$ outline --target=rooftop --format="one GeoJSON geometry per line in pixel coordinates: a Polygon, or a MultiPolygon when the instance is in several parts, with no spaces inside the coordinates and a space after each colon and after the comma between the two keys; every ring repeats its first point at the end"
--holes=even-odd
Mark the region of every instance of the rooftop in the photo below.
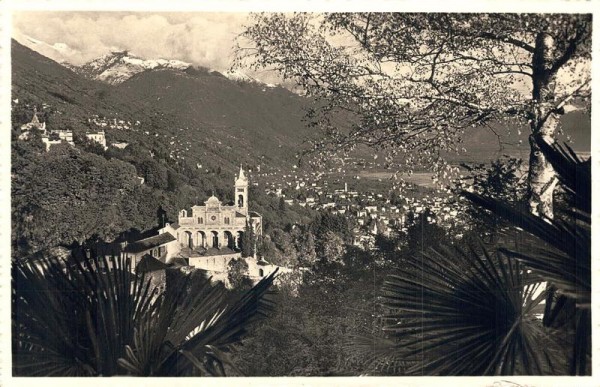
{"type": "Polygon", "coordinates": [[[125,252],[136,253],[142,252],[162,245],[170,242],[176,240],[174,236],[167,232],[161,234],[147,238],[128,244],[124,249],[125,252]]]}
{"type": "Polygon", "coordinates": [[[154,272],[152,271],[165,270],[167,267],[167,265],[159,260],[153,257],[149,254],[147,254],[142,257],[140,261],[136,267],[136,272],[139,273],[154,272]]]}

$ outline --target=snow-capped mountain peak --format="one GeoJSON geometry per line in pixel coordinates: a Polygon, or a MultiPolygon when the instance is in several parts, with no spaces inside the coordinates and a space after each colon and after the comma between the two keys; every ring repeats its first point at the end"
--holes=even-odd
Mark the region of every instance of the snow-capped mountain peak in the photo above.
{"type": "Polygon", "coordinates": [[[192,64],[177,60],[155,59],[145,59],[137,56],[127,51],[114,51],[78,67],[76,71],[88,77],[112,84],[122,83],[136,74],[147,70],[164,69],[169,69],[184,70],[190,67],[192,64]]]}

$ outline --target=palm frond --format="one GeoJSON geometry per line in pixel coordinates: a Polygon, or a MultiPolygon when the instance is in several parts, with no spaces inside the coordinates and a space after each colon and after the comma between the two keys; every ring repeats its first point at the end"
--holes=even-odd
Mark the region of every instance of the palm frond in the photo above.
{"type": "Polygon", "coordinates": [[[32,262],[13,261],[12,268],[13,338],[14,374],[37,375],[57,374],[84,375],[117,375],[117,360],[123,353],[125,344],[131,341],[135,315],[148,312],[152,306],[146,301],[155,294],[149,289],[149,282],[131,272],[130,263],[123,259],[90,258],[61,261],[55,258],[49,257],[39,259],[37,264],[32,262]],[[45,364],[41,368],[38,363],[45,364]]]}
{"type": "Polygon", "coordinates": [[[233,304],[229,299],[222,283],[212,284],[210,278],[193,278],[188,275],[172,284],[168,291],[164,293],[154,314],[148,315],[137,325],[136,340],[124,357],[120,360],[120,364],[132,374],[142,376],[211,375],[220,375],[224,373],[224,365],[235,368],[225,351],[229,346],[240,339],[248,327],[257,317],[264,316],[272,310],[272,302],[265,296],[272,284],[276,274],[275,271],[244,294],[242,298],[233,304]]]}
{"type": "Polygon", "coordinates": [[[439,252],[433,251],[411,259],[410,265],[387,278],[383,286],[382,304],[388,311],[384,316],[384,329],[388,334],[387,340],[356,342],[362,350],[368,350],[369,345],[380,345],[373,350],[374,358],[381,356],[380,363],[401,361],[410,365],[406,371],[411,374],[424,375],[485,375],[542,374],[555,371],[549,362],[549,358],[556,364],[561,363],[550,349],[553,339],[545,332],[541,321],[535,317],[536,308],[545,297],[544,292],[540,292],[539,283],[530,281],[526,272],[518,262],[490,254],[484,246],[467,251],[447,248],[439,252]]]}
{"type": "Polygon", "coordinates": [[[205,276],[185,276],[177,281],[172,281],[162,293],[142,275],[133,274],[130,260],[123,258],[85,257],[85,255],[75,255],[66,260],[44,257],[29,261],[12,261],[12,276],[13,367],[15,375],[40,376],[56,375],[60,376],[137,375],[222,375],[226,368],[235,368],[225,351],[229,345],[240,339],[249,323],[255,319],[270,312],[273,304],[264,296],[272,285],[276,272],[265,278],[238,301],[232,300],[229,293],[221,283],[214,284],[205,276]]]}
{"type": "Polygon", "coordinates": [[[551,145],[547,143],[540,137],[535,137],[536,142],[547,159],[550,162],[563,186],[574,196],[573,204],[577,209],[586,213],[591,213],[592,197],[591,174],[591,157],[586,161],[582,160],[566,143],[564,146],[555,143],[551,145]]]}
{"type": "Polygon", "coordinates": [[[591,159],[582,161],[570,147],[556,144],[549,145],[540,138],[535,138],[537,143],[547,159],[552,165],[562,186],[569,195],[571,208],[563,211],[567,218],[545,219],[535,216],[524,210],[501,201],[466,192],[462,193],[470,200],[488,210],[493,214],[508,220],[511,224],[521,229],[512,229],[513,234],[524,231],[539,238],[534,244],[521,245],[519,249],[499,248],[500,252],[511,259],[519,261],[549,282],[550,286],[544,316],[544,324],[549,327],[556,326],[560,319],[563,326],[569,319],[574,322],[575,337],[571,360],[570,372],[574,374],[586,373],[589,356],[591,332],[588,328],[591,323],[591,207],[592,203],[591,184],[591,159]]]}

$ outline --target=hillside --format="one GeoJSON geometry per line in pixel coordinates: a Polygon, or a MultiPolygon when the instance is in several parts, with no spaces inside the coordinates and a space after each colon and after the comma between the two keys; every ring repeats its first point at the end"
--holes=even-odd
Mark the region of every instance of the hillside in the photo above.
{"type": "MultiPolygon", "coordinates": [[[[200,203],[214,193],[226,202],[233,199],[232,185],[234,173],[242,162],[246,168],[270,161],[273,168],[292,162],[296,144],[286,143],[287,148],[278,158],[269,156],[259,161],[257,149],[247,145],[260,125],[247,126],[247,137],[233,141],[239,128],[222,121],[196,125],[194,119],[176,109],[165,111],[170,105],[161,106],[148,99],[147,91],[159,84],[146,81],[157,76],[192,78],[196,75],[156,70],[142,73],[129,85],[137,85],[138,91],[123,89],[86,78],[13,41],[13,65],[12,110],[13,140],[18,134],[18,127],[30,119],[35,105],[50,130],[69,128],[73,130],[77,148],[66,145],[52,147],[49,152],[43,152],[41,141],[12,141],[12,190],[13,253],[27,254],[59,244],[82,243],[89,238],[115,239],[122,231],[132,235],[157,226],[157,213],[164,210],[167,219],[175,220],[179,210],[200,203]],[[106,151],[83,140],[76,140],[86,131],[100,128],[93,120],[104,123],[118,123],[115,128],[105,127],[108,143],[125,142],[129,144],[124,150],[110,147],[106,151]]],[[[262,212],[265,217],[265,230],[275,227],[282,228],[289,224],[309,221],[312,215],[303,209],[287,209],[283,218],[269,213],[278,207],[278,201],[265,195],[263,190],[253,187],[250,208],[262,212]]],[[[238,84],[213,73],[214,87],[237,88],[238,84]]],[[[254,142],[266,154],[271,145],[263,136],[261,142],[254,142]]],[[[204,88],[207,103],[217,94],[204,88]]],[[[179,100],[174,94],[168,98],[179,100]]],[[[299,98],[286,91],[288,96],[299,98]]],[[[246,98],[256,98],[249,93],[246,98]]],[[[215,109],[218,103],[210,105],[215,109]]]]}
{"type": "Polygon", "coordinates": [[[108,114],[118,112],[117,104],[104,100],[103,96],[109,86],[96,81],[86,79],[70,70],[26,47],[13,40],[11,53],[12,57],[12,95],[14,99],[42,101],[75,117],[83,117],[93,111],[97,114],[108,114]]]}
{"type": "Polygon", "coordinates": [[[275,166],[290,167],[294,162],[294,154],[300,150],[300,145],[310,133],[303,122],[304,108],[306,100],[282,88],[273,88],[255,83],[235,82],[217,73],[210,73],[206,71],[190,69],[184,72],[168,70],[148,71],[136,75],[111,90],[113,95],[119,95],[134,101],[148,108],[152,107],[172,116],[176,116],[185,128],[177,134],[177,143],[188,145],[205,154],[210,150],[195,148],[203,144],[208,148],[222,148],[224,157],[237,154],[247,163],[254,164],[259,162],[264,167],[275,166]]]}
{"type": "Polygon", "coordinates": [[[305,136],[310,133],[302,121],[304,99],[284,89],[231,80],[218,73],[195,69],[183,70],[163,68],[143,71],[117,86],[89,79],[13,41],[12,45],[13,99],[48,105],[51,111],[47,115],[49,128],[69,126],[78,131],[97,128],[87,123],[89,118],[96,116],[133,122],[140,121],[140,126],[127,131],[107,130],[108,141],[122,141],[141,144],[151,151],[158,146],[166,147],[172,158],[193,165],[200,164],[233,172],[240,163],[254,167],[260,164],[264,168],[291,167],[294,163],[294,154],[299,151],[305,136]]]}

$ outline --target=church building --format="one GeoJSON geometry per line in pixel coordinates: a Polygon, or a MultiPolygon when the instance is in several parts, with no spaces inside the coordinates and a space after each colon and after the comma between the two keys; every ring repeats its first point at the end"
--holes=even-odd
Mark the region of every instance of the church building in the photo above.
{"type": "Polygon", "coordinates": [[[46,127],[46,123],[40,121],[37,115],[37,109],[35,106],[33,116],[30,122],[20,126],[21,132],[18,139],[22,140],[26,140],[30,137],[31,129],[35,129],[39,130],[41,135],[44,136],[47,134],[46,127]]]}
{"type": "Polygon", "coordinates": [[[21,126],[21,133],[18,138],[21,140],[27,140],[30,138],[32,129],[37,129],[40,133],[41,139],[46,147],[46,151],[48,151],[52,145],[56,145],[65,142],[74,147],[73,136],[73,132],[67,129],[63,130],[58,129],[52,130],[46,130],[46,122],[41,122],[37,116],[38,112],[36,107],[34,107],[34,113],[31,121],[21,126]]]}
{"type": "Polygon", "coordinates": [[[194,205],[189,213],[186,209],[179,211],[178,222],[170,225],[166,225],[160,232],[170,232],[179,242],[182,252],[186,250],[193,255],[194,251],[212,249],[226,249],[237,251],[242,248],[243,236],[247,226],[251,227],[256,236],[262,235],[262,215],[248,210],[248,180],[241,166],[239,173],[234,182],[234,196],[235,200],[233,204],[225,204],[213,195],[201,205],[194,205]]]}
{"type": "Polygon", "coordinates": [[[262,235],[262,215],[249,210],[248,189],[250,185],[242,167],[234,180],[234,203],[222,203],[215,195],[208,198],[203,205],[194,205],[190,211],[184,209],[179,212],[178,221],[161,228],[158,235],[137,242],[127,246],[123,254],[137,261],[143,257],[153,262],[151,258],[167,264],[183,259],[186,266],[192,267],[208,272],[213,280],[222,282],[229,286],[228,271],[232,260],[243,259],[248,266],[245,275],[255,283],[277,270],[281,272],[290,272],[291,268],[281,267],[269,263],[260,256],[241,257],[244,240],[244,233],[250,229],[256,237],[262,235]]]}

